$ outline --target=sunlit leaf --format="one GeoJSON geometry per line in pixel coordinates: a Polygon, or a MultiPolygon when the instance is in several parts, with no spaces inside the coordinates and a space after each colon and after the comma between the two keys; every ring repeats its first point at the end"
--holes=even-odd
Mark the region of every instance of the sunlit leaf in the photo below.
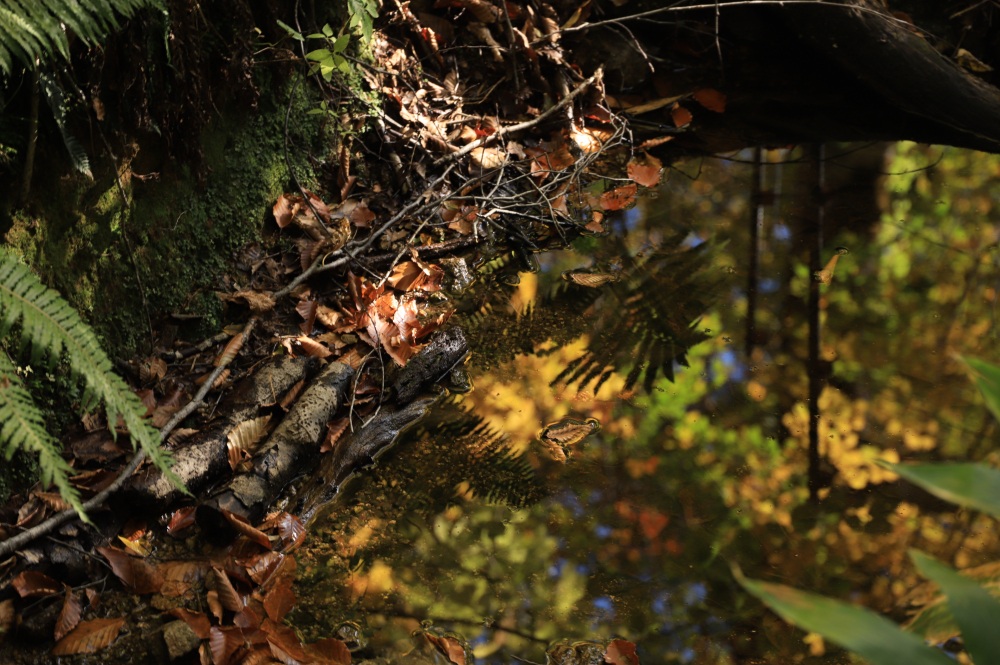
{"type": "Polygon", "coordinates": [[[173,514],[167,527],[167,534],[177,537],[181,532],[194,525],[195,521],[195,516],[196,506],[188,506],[177,509],[173,514]]]}
{"type": "Polygon", "coordinates": [[[1000,471],[975,463],[949,462],[918,464],[894,464],[878,462],[883,466],[940,498],[962,506],[983,511],[1000,518],[1000,471]]]}
{"type": "Polygon", "coordinates": [[[97,619],[81,622],[68,634],[58,641],[52,650],[52,654],[58,656],[94,653],[112,644],[117,638],[125,621],[125,617],[97,619]]]}
{"type": "Polygon", "coordinates": [[[229,524],[239,533],[246,537],[253,542],[268,550],[272,548],[272,544],[270,538],[262,531],[251,524],[243,517],[222,508],[221,512],[229,524]]]}
{"type": "Polygon", "coordinates": [[[935,582],[945,594],[950,611],[961,629],[962,637],[968,651],[976,663],[989,663],[1000,654],[1000,602],[991,596],[989,592],[973,579],[966,577],[922,552],[911,550],[910,555],[921,574],[935,582]]]}
{"type": "Polygon", "coordinates": [[[235,426],[227,435],[227,448],[230,465],[234,470],[245,458],[252,457],[261,441],[268,433],[268,425],[271,419],[270,414],[244,421],[235,426]]]}
{"type": "Polygon", "coordinates": [[[807,631],[817,633],[865,658],[873,665],[953,665],[953,661],[942,653],[928,646],[917,636],[904,631],[891,621],[872,611],[829,598],[781,585],[745,578],[737,571],[735,575],[742,586],[787,621],[807,631]]]}

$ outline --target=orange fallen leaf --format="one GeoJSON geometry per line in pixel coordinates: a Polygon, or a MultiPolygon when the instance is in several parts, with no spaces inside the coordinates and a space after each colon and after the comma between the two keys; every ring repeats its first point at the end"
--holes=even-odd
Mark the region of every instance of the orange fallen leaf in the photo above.
{"type": "Polygon", "coordinates": [[[61,586],[57,581],[45,574],[35,571],[23,571],[17,575],[11,583],[21,598],[43,596],[56,594],[61,590],[61,586]]]}
{"type": "Polygon", "coordinates": [[[600,198],[600,207],[607,211],[621,210],[630,206],[634,203],[637,191],[637,185],[632,183],[604,192],[600,198]]]}
{"type": "Polygon", "coordinates": [[[689,125],[693,118],[691,112],[679,105],[675,104],[671,111],[671,117],[676,127],[683,127],[689,125]]]}
{"type": "Polygon", "coordinates": [[[82,605],[78,597],[77,597],[68,586],[65,591],[65,598],[56,623],[54,634],[55,641],[59,641],[71,631],[79,624],[82,613],[82,605]]]}
{"type": "Polygon", "coordinates": [[[608,646],[605,655],[605,662],[614,665],[639,665],[639,661],[635,644],[625,640],[617,639],[611,641],[608,646]]]}
{"type": "Polygon", "coordinates": [[[58,641],[52,650],[52,654],[58,656],[94,653],[108,646],[116,640],[125,621],[124,617],[114,618],[96,619],[80,623],[73,630],[58,641]]]}
{"type": "Polygon", "coordinates": [[[727,97],[725,94],[712,88],[703,88],[693,93],[693,97],[700,105],[709,110],[718,113],[723,113],[726,107],[727,97]]]}
{"type": "Polygon", "coordinates": [[[632,157],[627,166],[627,172],[629,177],[638,184],[647,187],[655,187],[659,182],[661,178],[663,170],[663,165],[661,161],[655,157],[646,153],[632,157]]]}
{"type": "Polygon", "coordinates": [[[108,561],[114,573],[125,586],[135,593],[144,594],[159,592],[163,584],[163,577],[154,566],[141,559],[130,556],[125,551],[109,547],[98,547],[97,549],[108,561]]]}

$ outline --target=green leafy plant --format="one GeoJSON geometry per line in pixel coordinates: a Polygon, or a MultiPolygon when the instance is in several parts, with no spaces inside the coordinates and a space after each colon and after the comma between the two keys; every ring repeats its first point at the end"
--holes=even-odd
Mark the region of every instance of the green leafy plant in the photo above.
{"type": "Polygon", "coordinates": [[[37,61],[47,61],[58,55],[69,59],[69,33],[73,34],[88,45],[100,43],[108,34],[119,26],[122,18],[129,18],[142,8],[151,7],[163,9],[162,0],[9,0],[0,0],[0,72],[11,74],[16,62],[30,69],[35,67],[37,61]]]}
{"type": "Polygon", "coordinates": [[[311,74],[318,73],[329,83],[336,72],[348,77],[351,72],[351,64],[345,54],[350,42],[351,32],[358,36],[358,50],[363,51],[369,47],[374,32],[374,21],[378,16],[378,0],[348,0],[347,6],[349,19],[347,24],[337,35],[327,22],[319,32],[303,36],[300,32],[283,22],[278,20],[279,25],[295,39],[304,44],[308,40],[322,40],[326,46],[309,51],[304,55],[311,64],[311,74]]]}
{"type": "MultiPolygon", "coordinates": [[[[903,662],[915,665],[943,665],[955,662],[942,652],[929,646],[914,632],[907,631],[873,611],[782,585],[745,578],[737,569],[734,573],[741,585],[787,621],[803,629],[817,633],[865,658],[875,665],[893,665],[903,662]]],[[[969,654],[978,665],[1000,662],[1000,603],[981,581],[963,574],[919,551],[911,550],[909,554],[919,572],[939,587],[946,601],[946,612],[939,604],[932,608],[934,616],[921,625],[954,626],[961,634],[969,654]]],[[[886,467],[941,499],[1000,518],[1000,471],[975,463],[885,464],[886,467]]],[[[989,409],[1000,419],[1000,367],[974,359],[966,359],[989,409]]],[[[910,629],[919,626],[916,620],[910,629]]]]}
{"type": "MultiPolygon", "coordinates": [[[[102,403],[113,435],[120,418],[128,430],[134,445],[138,443],[157,467],[167,471],[171,461],[168,453],[159,446],[159,434],[144,418],[145,408],[123,380],[112,371],[112,365],[93,332],[59,294],[43,285],[33,273],[6,249],[0,248],[0,336],[6,337],[15,325],[19,323],[22,351],[29,351],[32,365],[51,364],[64,357],[73,378],[83,385],[80,408],[88,412],[102,403]]],[[[43,483],[54,485],[66,501],[86,519],[79,493],[69,482],[70,466],[61,456],[58,442],[46,427],[44,415],[29,393],[14,364],[6,353],[0,353],[0,448],[8,460],[18,448],[38,454],[43,483]]]]}

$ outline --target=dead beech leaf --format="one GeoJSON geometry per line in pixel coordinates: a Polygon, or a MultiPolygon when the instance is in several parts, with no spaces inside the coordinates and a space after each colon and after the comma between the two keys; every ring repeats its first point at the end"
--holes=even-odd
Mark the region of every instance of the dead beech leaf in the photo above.
{"type": "Polygon", "coordinates": [[[671,117],[676,127],[684,127],[690,124],[693,118],[691,112],[678,104],[675,104],[671,111],[671,117]]]}
{"type": "Polygon", "coordinates": [[[309,356],[323,359],[328,357],[333,354],[326,346],[304,335],[294,338],[304,353],[309,356]]]}
{"type": "Polygon", "coordinates": [[[628,177],[641,186],[652,188],[659,184],[663,170],[663,165],[661,161],[655,157],[646,153],[633,157],[629,162],[627,168],[628,177]]]}
{"type": "Polygon", "coordinates": [[[637,190],[637,185],[633,183],[629,183],[605,192],[600,196],[600,207],[607,211],[612,211],[624,209],[630,207],[635,201],[637,190]]]}
{"type": "Polygon", "coordinates": [[[649,150],[672,140],[675,137],[668,135],[656,137],[641,142],[637,148],[641,150],[649,150]]]}
{"type": "Polygon", "coordinates": [[[15,612],[13,599],[7,599],[0,602],[0,642],[2,642],[13,626],[16,614],[15,612]]]}
{"type": "Polygon", "coordinates": [[[547,451],[555,461],[566,462],[569,456],[572,447],[600,429],[600,422],[594,418],[590,418],[583,420],[567,417],[548,425],[539,433],[538,438],[545,446],[547,451]]]}
{"type": "Polygon", "coordinates": [[[304,335],[308,335],[312,332],[319,304],[316,300],[303,300],[298,303],[295,308],[296,312],[303,318],[303,322],[299,327],[304,335]]]}
{"type": "Polygon", "coordinates": [[[241,331],[233,337],[227,344],[220,355],[215,359],[214,364],[217,367],[227,365],[234,359],[239,352],[244,342],[244,335],[241,331]]]}
{"type": "Polygon", "coordinates": [[[160,428],[164,426],[177,411],[181,408],[181,404],[185,396],[183,389],[178,386],[171,393],[158,403],[156,408],[153,412],[151,421],[154,427],[160,428]]]}
{"type": "Polygon", "coordinates": [[[165,377],[167,370],[167,365],[165,361],[159,357],[153,356],[140,363],[138,368],[140,380],[144,384],[153,383],[165,377]]]}
{"type": "Polygon", "coordinates": [[[52,650],[52,654],[58,656],[94,653],[110,645],[116,640],[125,621],[125,617],[96,619],[79,623],[75,628],[56,643],[52,650]]]}
{"type": "Polygon", "coordinates": [[[253,558],[246,567],[247,573],[254,582],[262,587],[279,567],[287,556],[281,552],[267,551],[253,558]]]}
{"type": "Polygon", "coordinates": [[[220,600],[218,591],[215,589],[211,589],[206,592],[206,603],[212,616],[216,618],[217,622],[221,622],[222,621],[224,609],[220,600]]]}
{"type": "Polygon", "coordinates": [[[448,636],[440,636],[425,632],[424,636],[439,653],[446,657],[449,662],[455,665],[466,665],[467,661],[467,657],[465,649],[461,642],[456,638],[448,636]]]}
{"type": "Polygon", "coordinates": [[[194,583],[204,578],[207,566],[204,562],[192,560],[161,561],[158,565],[158,569],[162,574],[164,582],[160,592],[164,597],[186,597],[193,588],[194,583]]]}
{"type": "Polygon", "coordinates": [[[119,534],[118,539],[125,547],[131,553],[142,558],[148,557],[152,551],[148,544],[139,538],[135,539],[131,539],[119,534]]]}
{"type": "Polygon", "coordinates": [[[184,608],[178,607],[168,611],[169,614],[185,622],[199,638],[203,640],[209,638],[211,626],[210,620],[207,615],[202,612],[197,612],[184,608]]]}
{"type": "Polygon", "coordinates": [[[251,290],[242,290],[228,297],[231,299],[241,299],[246,302],[252,312],[256,314],[261,314],[271,311],[275,305],[275,301],[268,293],[251,290]]]}
{"type": "Polygon", "coordinates": [[[219,600],[223,608],[235,612],[241,611],[245,605],[240,595],[236,590],[228,576],[221,568],[213,567],[215,585],[219,600]]]}
{"type": "Polygon", "coordinates": [[[562,273],[561,278],[566,281],[582,286],[590,288],[598,288],[606,284],[617,282],[620,278],[620,273],[614,272],[597,272],[585,269],[578,269],[576,270],[569,270],[562,273]]]}
{"type": "Polygon", "coordinates": [[[480,147],[472,150],[470,156],[473,166],[477,169],[493,170],[502,166],[507,162],[507,154],[497,148],[487,147],[480,147]]]}
{"type": "Polygon", "coordinates": [[[209,634],[209,647],[213,663],[220,665],[231,665],[232,657],[239,648],[243,646],[244,642],[243,632],[240,628],[233,626],[222,627],[218,626],[211,626],[209,634]]]}
{"type": "Polygon", "coordinates": [[[288,553],[300,546],[305,540],[307,533],[306,527],[297,516],[291,514],[286,512],[282,512],[275,516],[277,524],[277,529],[279,537],[283,544],[283,550],[288,553]]]}
{"type": "Polygon", "coordinates": [[[608,645],[605,654],[605,662],[614,665],[639,665],[639,660],[634,643],[621,639],[614,639],[608,645]]]}
{"type": "Polygon", "coordinates": [[[335,638],[325,638],[311,644],[305,645],[306,652],[315,658],[317,663],[321,663],[324,665],[350,665],[352,661],[350,651],[344,642],[335,638]]]}
{"type": "Polygon", "coordinates": [[[291,578],[284,578],[276,583],[266,594],[263,601],[264,609],[270,619],[276,622],[281,622],[294,605],[296,601],[296,597],[292,589],[293,581],[291,578]]]}
{"type": "Polygon", "coordinates": [[[155,567],[144,560],[130,556],[125,551],[109,547],[98,547],[97,549],[108,561],[114,573],[127,588],[139,595],[158,592],[163,584],[163,577],[155,567]]]}
{"type": "Polygon", "coordinates": [[[41,572],[27,570],[18,574],[11,583],[13,587],[21,598],[53,595],[61,592],[61,586],[57,581],[41,572]]]}
{"type": "Polygon", "coordinates": [[[367,200],[363,200],[357,202],[353,209],[348,216],[351,223],[358,228],[369,228],[376,217],[375,213],[371,211],[367,204],[367,200]]]}
{"type": "Polygon", "coordinates": [[[612,136],[610,133],[592,129],[585,127],[581,130],[574,127],[570,129],[570,137],[580,150],[585,153],[595,153],[601,150],[605,141],[612,136]]]}
{"type": "Polygon", "coordinates": [[[327,433],[321,446],[320,452],[324,453],[332,451],[341,437],[347,429],[350,423],[350,418],[342,417],[329,422],[327,428],[327,433]]]}
{"type": "Polygon", "coordinates": [[[703,88],[693,93],[693,97],[700,105],[709,110],[718,113],[723,113],[726,108],[727,97],[724,93],[712,88],[703,88]]]}
{"type": "Polygon", "coordinates": [[[77,596],[73,593],[71,588],[66,587],[64,601],[55,625],[54,638],[57,642],[60,640],[78,625],[80,621],[82,613],[82,604],[77,596]]]}
{"type": "Polygon", "coordinates": [[[271,541],[265,533],[251,524],[246,518],[227,510],[223,509],[221,512],[230,525],[239,533],[245,536],[251,541],[268,550],[272,549],[272,545],[271,541]]]}
{"type": "Polygon", "coordinates": [[[244,421],[235,426],[227,435],[227,447],[229,460],[231,468],[235,469],[243,459],[253,456],[261,440],[267,433],[267,427],[271,419],[271,414],[244,421]]]}
{"type": "Polygon", "coordinates": [[[282,194],[278,198],[272,209],[277,225],[283,229],[291,222],[293,214],[291,197],[286,194],[282,194]]]}

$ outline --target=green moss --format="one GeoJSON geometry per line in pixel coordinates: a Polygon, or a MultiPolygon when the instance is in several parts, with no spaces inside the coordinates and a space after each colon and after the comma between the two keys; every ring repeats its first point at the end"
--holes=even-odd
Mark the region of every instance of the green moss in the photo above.
{"type": "MultiPolygon", "coordinates": [[[[198,315],[200,324],[186,331],[192,335],[211,334],[221,328],[223,309],[212,291],[238,248],[258,237],[276,197],[290,187],[285,158],[285,105],[290,85],[263,95],[282,104],[266,105],[249,118],[243,108],[224,113],[200,136],[204,157],[201,182],[187,166],[157,158],[158,145],[135,146],[134,169],[142,159],[160,161],[158,177],[135,178],[129,168],[121,169],[121,187],[113,169],[107,168],[92,182],[77,176],[39,176],[35,191],[39,193],[30,211],[14,214],[5,238],[37,270],[48,285],[57,289],[93,324],[112,357],[124,357],[149,350],[150,322],[172,312],[198,315]],[[122,193],[131,201],[126,206],[122,193]]],[[[328,152],[321,144],[320,116],[307,113],[316,103],[304,97],[299,85],[288,128],[290,160],[300,181],[308,186],[316,180],[307,158],[328,152]]]]}

